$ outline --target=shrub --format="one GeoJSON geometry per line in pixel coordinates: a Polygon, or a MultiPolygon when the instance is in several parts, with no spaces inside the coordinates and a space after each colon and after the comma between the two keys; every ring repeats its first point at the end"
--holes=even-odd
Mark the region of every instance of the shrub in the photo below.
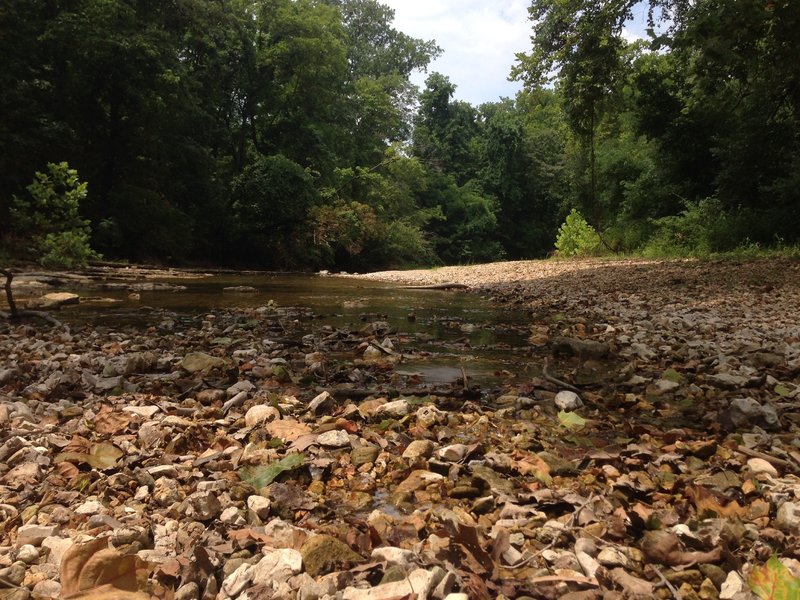
{"type": "Polygon", "coordinates": [[[37,254],[42,265],[53,268],[72,268],[86,265],[87,261],[100,257],[89,246],[90,226],[89,221],[82,218],[79,213],[80,202],[87,196],[87,183],[79,181],[77,171],[69,168],[67,162],[47,164],[47,173],[37,172],[32,183],[26,188],[30,196],[24,198],[14,197],[11,209],[11,218],[18,241],[18,250],[25,254],[37,254]]]}
{"type": "Polygon", "coordinates": [[[577,210],[572,209],[565,221],[559,228],[555,244],[559,255],[569,257],[590,255],[597,251],[600,245],[600,238],[597,232],[583,217],[577,210]]]}

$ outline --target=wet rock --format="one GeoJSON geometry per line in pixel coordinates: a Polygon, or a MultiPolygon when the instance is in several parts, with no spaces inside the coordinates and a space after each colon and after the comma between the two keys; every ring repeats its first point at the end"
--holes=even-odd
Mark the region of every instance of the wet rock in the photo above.
{"type": "Polygon", "coordinates": [[[80,299],[78,294],[63,292],[55,292],[46,294],[29,302],[29,306],[32,308],[38,308],[46,310],[57,309],[63,306],[76,305],[80,303],[80,299]]]}
{"type": "Polygon", "coordinates": [[[351,463],[357,468],[365,464],[374,463],[380,453],[380,449],[376,446],[372,445],[368,445],[355,448],[351,452],[351,463]]]}
{"type": "Polygon", "coordinates": [[[305,567],[306,572],[315,577],[324,574],[343,568],[349,568],[354,565],[363,562],[363,558],[347,545],[336,538],[326,535],[318,535],[311,538],[304,543],[300,550],[302,557],[302,563],[305,567]]]}
{"type": "Polygon", "coordinates": [[[554,400],[556,407],[563,411],[571,412],[583,407],[583,403],[579,396],[573,391],[564,390],[557,393],[554,400]]]}
{"type": "Polygon", "coordinates": [[[200,352],[194,352],[185,355],[179,364],[182,368],[190,373],[195,373],[207,371],[217,368],[223,367],[226,363],[223,359],[200,352]]]}
{"type": "Polygon", "coordinates": [[[402,457],[412,462],[413,462],[421,458],[429,458],[434,450],[434,444],[429,440],[413,440],[407,447],[403,453],[402,457]]]}
{"type": "Polygon", "coordinates": [[[259,290],[257,288],[250,286],[241,285],[239,286],[229,286],[223,288],[223,293],[238,294],[257,294],[259,290]]]}

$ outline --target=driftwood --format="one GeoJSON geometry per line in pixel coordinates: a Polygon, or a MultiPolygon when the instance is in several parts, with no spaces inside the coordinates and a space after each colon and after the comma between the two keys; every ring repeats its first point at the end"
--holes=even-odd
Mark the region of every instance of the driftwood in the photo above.
{"type": "Polygon", "coordinates": [[[6,279],[4,286],[7,301],[10,309],[9,312],[0,311],[0,317],[13,321],[16,321],[26,317],[30,317],[37,318],[58,327],[64,327],[62,323],[45,312],[30,310],[19,310],[13,297],[11,286],[13,279],[13,272],[6,269],[0,268],[0,272],[6,279]]]}
{"type": "Polygon", "coordinates": [[[406,286],[402,286],[402,289],[421,290],[442,290],[465,289],[470,289],[470,286],[465,284],[453,283],[445,283],[441,284],[424,285],[406,286]]]}

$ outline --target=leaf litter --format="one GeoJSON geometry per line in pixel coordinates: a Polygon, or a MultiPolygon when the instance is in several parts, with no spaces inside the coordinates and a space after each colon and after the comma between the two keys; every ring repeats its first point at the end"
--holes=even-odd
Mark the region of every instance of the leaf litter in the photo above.
{"type": "Polygon", "coordinates": [[[360,330],[305,327],[313,315],[300,308],[228,309],[193,317],[153,309],[146,328],[93,326],[70,332],[19,325],[0,326],[0,513],[0,598],[405,598],[738,598],[797,598],[800,570],[800,327],[788,315],[800,314],[800,268],[797,263],[666,263],[585,261],[563,264],[514,263],[436,272],[376,275],[425,285],[455,276],[508,305],[529,307],[530,347],[515,350],[530,364],[529,376],[486,391],[473,384],[427,385],[421,377],[398,374],[404,359],[415,354],[414,337],[376,315],[360,330]],[[581,402],[564,411],[555,401],[560,392],[581,402]]]}

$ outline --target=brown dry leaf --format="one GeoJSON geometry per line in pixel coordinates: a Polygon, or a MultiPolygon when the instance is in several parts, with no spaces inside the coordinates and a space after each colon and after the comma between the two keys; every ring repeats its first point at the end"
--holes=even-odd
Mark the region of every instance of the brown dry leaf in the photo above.
{"type": "Polygon", "coordinates": [[[125,598],[136,599],[150,597],[139,592],[147,578],[147,571],[142,561],[134,555],[122,555],[118,551],[108,548],[108,538],[98,538],[89,542],[74,545],[65,552],[61,565],[60,577],[63,598],[125,598]]]}
{"type": "Polygon", "coordinates": [[[130,422],[130,417],[120,412],[115,412],[112,408],[107,405],[103,405],[100,409],[93,421],[95,431],[102,434],[114,435],[126,430],[130,422]]]}
{"type": "Polygon", "coordinates": [[[661,530],[645,532],[641,544],[641,548],[645,556],[649,561],[669,566],[674,566],[711,563],[719,561],[721,557],[721,548],[716,548],[708,552],[688,552],[683,550],[679,538],[675,534],[661,530]]]}
{"type": "Polygon", "coordinates": [[[625,597],[631,600],[648,600],[654,598],[654,586],[649,582],[631,575],[621,568],[617,568],[610,570],[602,569],[598,569],[597,576],[601,584],[608,585],[609,587],[622,589],[625,597]]]}
{"type": "Polygon", "coordinates": [[[550,466],[538,455],[516,450],[512,456],[512,468],[516,470],[522,475],[532,475],[541,482],[548,486],[552,484],[552,479],[550,475],[550,466]]]}
{"type": "Polygon", "coordinates": [[[273,438],[280,438],[287,442],[293,442],[301,436],[311,433],[311,428],[303,423],[291,418],[287,418],[271,422],[263,427],[273,438]]]}
{"type": "Polygon", "coordinates": [[[78,435],[76,435],[71,438],[67,444],[62,447],[62,452],[67,453],[81,453],[88,454],[92,446],[92,442],[90,440],[78,435]]]}
{"type": "Polygon", "coordinates": [[[695,485],[690,485],[686,487],[686,494],[693,502],[699,515],[709,511],[714,513],[719,516],[725,518],[737,517],[742,519],[747,513],[747,508],[740,505],[735,500],[722,504],[720,499],[709,489],[703,486],[695,485]]]}

